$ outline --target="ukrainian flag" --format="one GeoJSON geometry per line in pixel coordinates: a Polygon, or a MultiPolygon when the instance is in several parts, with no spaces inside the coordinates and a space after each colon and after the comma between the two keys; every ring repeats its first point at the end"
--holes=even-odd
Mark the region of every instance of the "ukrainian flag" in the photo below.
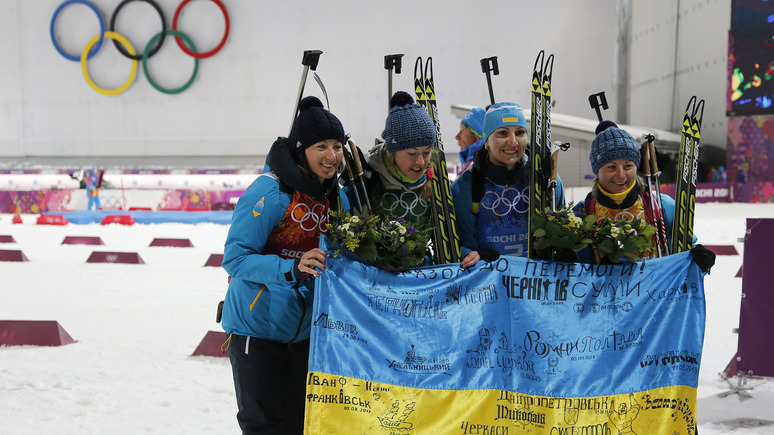
{"type": "Polygon", "coordinates": [[[696,393],[705,322],[705,305],[702,273],[685,252],[641,263],[618,265],[587,265],[507,257],[463,271],[456,265],[432,266],[395,274],[362,264],[346,254],[328,257],[324,274],[317,278],[306,402],[306,434],[694,434],[696,411],[696,393]]]}

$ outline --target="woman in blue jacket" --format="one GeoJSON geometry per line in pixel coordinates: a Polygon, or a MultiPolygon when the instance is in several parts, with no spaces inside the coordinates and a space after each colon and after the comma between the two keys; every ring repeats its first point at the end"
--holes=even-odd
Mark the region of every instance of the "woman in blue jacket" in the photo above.
{"type": "Polygon", "coordinates": [[[320,235],[327,231],[328,210],[349,209],[348,202],[338,187],[337,176],[341,162],[345,133],[339,120],[325,109],[317,97],[305,97],[299,104],[300,113],[294,122],[289,138],[277,138],[266,159],[272,171],[258,177],[240,198],[235,208],[224,251],[223,266],[231,278],[223,306],[222,325],[228,336],[228,346],[239,410],[236,416],[243,433],[303,434],[305,386],[308,363],[314,280],[325,269],[326,253],[318,247],[320,235]]]}
{"type": "MultiPolygon", "coordinates": [[[[485,144],[475,152],[472,165],[451,185],[461,246],[481,252],[492,248],[502,255],[527,256],[529,199],[529,169],[526,151],[528,139],[526,119],[520,106],[510,102],[501,102],[491,106],[485,114],[483,127],[485,144]]],[[[557,181],[556,202],[560,207],[565,203],[561,180],[557,181]]]]}

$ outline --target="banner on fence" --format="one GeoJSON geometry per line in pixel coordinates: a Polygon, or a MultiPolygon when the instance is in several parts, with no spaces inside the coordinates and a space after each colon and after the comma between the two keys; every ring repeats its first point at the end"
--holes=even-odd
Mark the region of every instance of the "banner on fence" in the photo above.
{"type": "Polygon", "coordinates": [[[705,322],[705,306],[702,274],[687,252],[641,263],[621,265],[587,265],[505,257],[464,271],[455,266],[428,267],[395,274],[359,263],[346,254],[328,258],[325,272],[317,279],[306,402],[306,425],[308,434],[350,433],[355,434],[590,434],[645,433],[694,434],[696,411],[696,393],[705,322]]]}

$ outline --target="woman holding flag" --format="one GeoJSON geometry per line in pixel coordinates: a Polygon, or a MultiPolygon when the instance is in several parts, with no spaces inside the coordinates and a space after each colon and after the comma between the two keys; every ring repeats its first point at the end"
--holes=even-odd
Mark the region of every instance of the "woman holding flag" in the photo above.
{"type": "MultiPolygon", "coordinates": [[[[596,136],[592,143],[589,159],[592,171],[595,175],[591,191],[584,200],[575,205],[574,210],[583,210],[586,215],[596,215],[599,219],[608,218],[612,220],[640,218],[648,225],[657,226],[657,233],[653,235],[654,247],[640,253],[642,258],[652,258],[666,254],[658,252],[658,246],[669,246],[672,232],[672,223],[675,206],[674,199],[662,193],[658,202],[652,201],[650,192],[641,176],[637,172],[642,160],[640,149],[632,136],[611,121],[602,121],[595,130],[596,136]],[[654,210],[653,203],[661,204],[659,210],[654,210]],[[663,222],[659,223],[657,215],[663,216],[663,222]],[[660,224],[664,226],[663,231],[658,231],[660,224]],[[659,243],[659,237],[667,239],[659,243]]],[[[691,250],[695,261],[705,273],[714,264],[715,254],[702,245],[697,245],[691,250]]],[[[605,263],[606,259],[600,252],[587,248],[578,253],[579,261],[585,263],[605,263]]]]}
{"type": "Polygon", "coordinates": [[[327,232],[328,210],[349,210],[347,198],[339,189],[337,177],[342,158],[345,133],[339,120],[325,109],[317,97],[306,97],[301,102],[289,138],[278,138],[266,158],[272,171],[258,177],[240,198],[235,208],[224,251],[223,266],[229,275],[229,286],[223,306],[222,324],[228,338],[224,346],[228,351],[232,368],[238,406],[237,419],[244,434],[267,433],[303,434],[305,386],[308,363],[314,280],[325,269],[326,253],[318,247],[320,235],[327,232]]]}
{"type": "MultiPolygon", "coordinates": [[[[461,175],[452,186],[455,209],[457,216],[458,232],[462,245],[481,251],[492,248],[502,255],[527,256],[529,201],[529,169],[526,151],[528,141],[527,124],[521,107],[516,103],[502,102],[493,105],[485,112],[483,128],[485,144],[474,153],[472,166],[461,175]]],[[[557,180],[556,201],[559,205],[564,205],[564,196],[561,180],[557,180]]]]}
{"type": "MultiPolygon", "coordinates": [[[[366,181],[368,198],[375,214],[391,220],[402,219],[420,229],[432,228],[433,224],[431,193],[432,185],[428,172],[435,154],[436,130],[435,125],[426,110],[417,104],[409,94],[403,91],[397,91],[390,100],[390,109],[382,135],[383,143],[378,143],[369,152],[368,161],[371,171],[370,177],[366,181]]],[[[466,268],[476,264],[480,258],[478,252],[463,248],[463,259],[460,266],[466,268]]],[[[347,192],[354,195],[355,184],[349,184],[347,192]]],[[[351,196],[349,201],[353,203],[357,199],[351,196]]],[[[390,269],[387,265],[380,266],[390,269]]]]}

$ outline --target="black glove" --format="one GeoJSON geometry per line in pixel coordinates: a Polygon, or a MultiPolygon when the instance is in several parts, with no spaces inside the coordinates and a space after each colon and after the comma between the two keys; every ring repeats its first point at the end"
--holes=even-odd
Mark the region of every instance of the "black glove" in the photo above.
{"type": "Polygon", "coordinates": [[[564,249],[562,250],[557,250],[554,254],[554,261],[565,262],[577,262],[578,258],[576,252],[569,249],[564,249]]]}
{"type": "Polygon", "coordinates": [[[693,261],[699,266],[702,272],[706,272],[715,264],[716,254],[712,251],[700,244],[696,244],[690,251],[693,257],[693,261]]]}
{"type": "Polygon", "coordinates": [[[481,252],[479,254],[482,260],[489,262],[495,261],[496,260],[500,257],[500,253],[495,249],[491,247],[488,247],[481,252]]]}

